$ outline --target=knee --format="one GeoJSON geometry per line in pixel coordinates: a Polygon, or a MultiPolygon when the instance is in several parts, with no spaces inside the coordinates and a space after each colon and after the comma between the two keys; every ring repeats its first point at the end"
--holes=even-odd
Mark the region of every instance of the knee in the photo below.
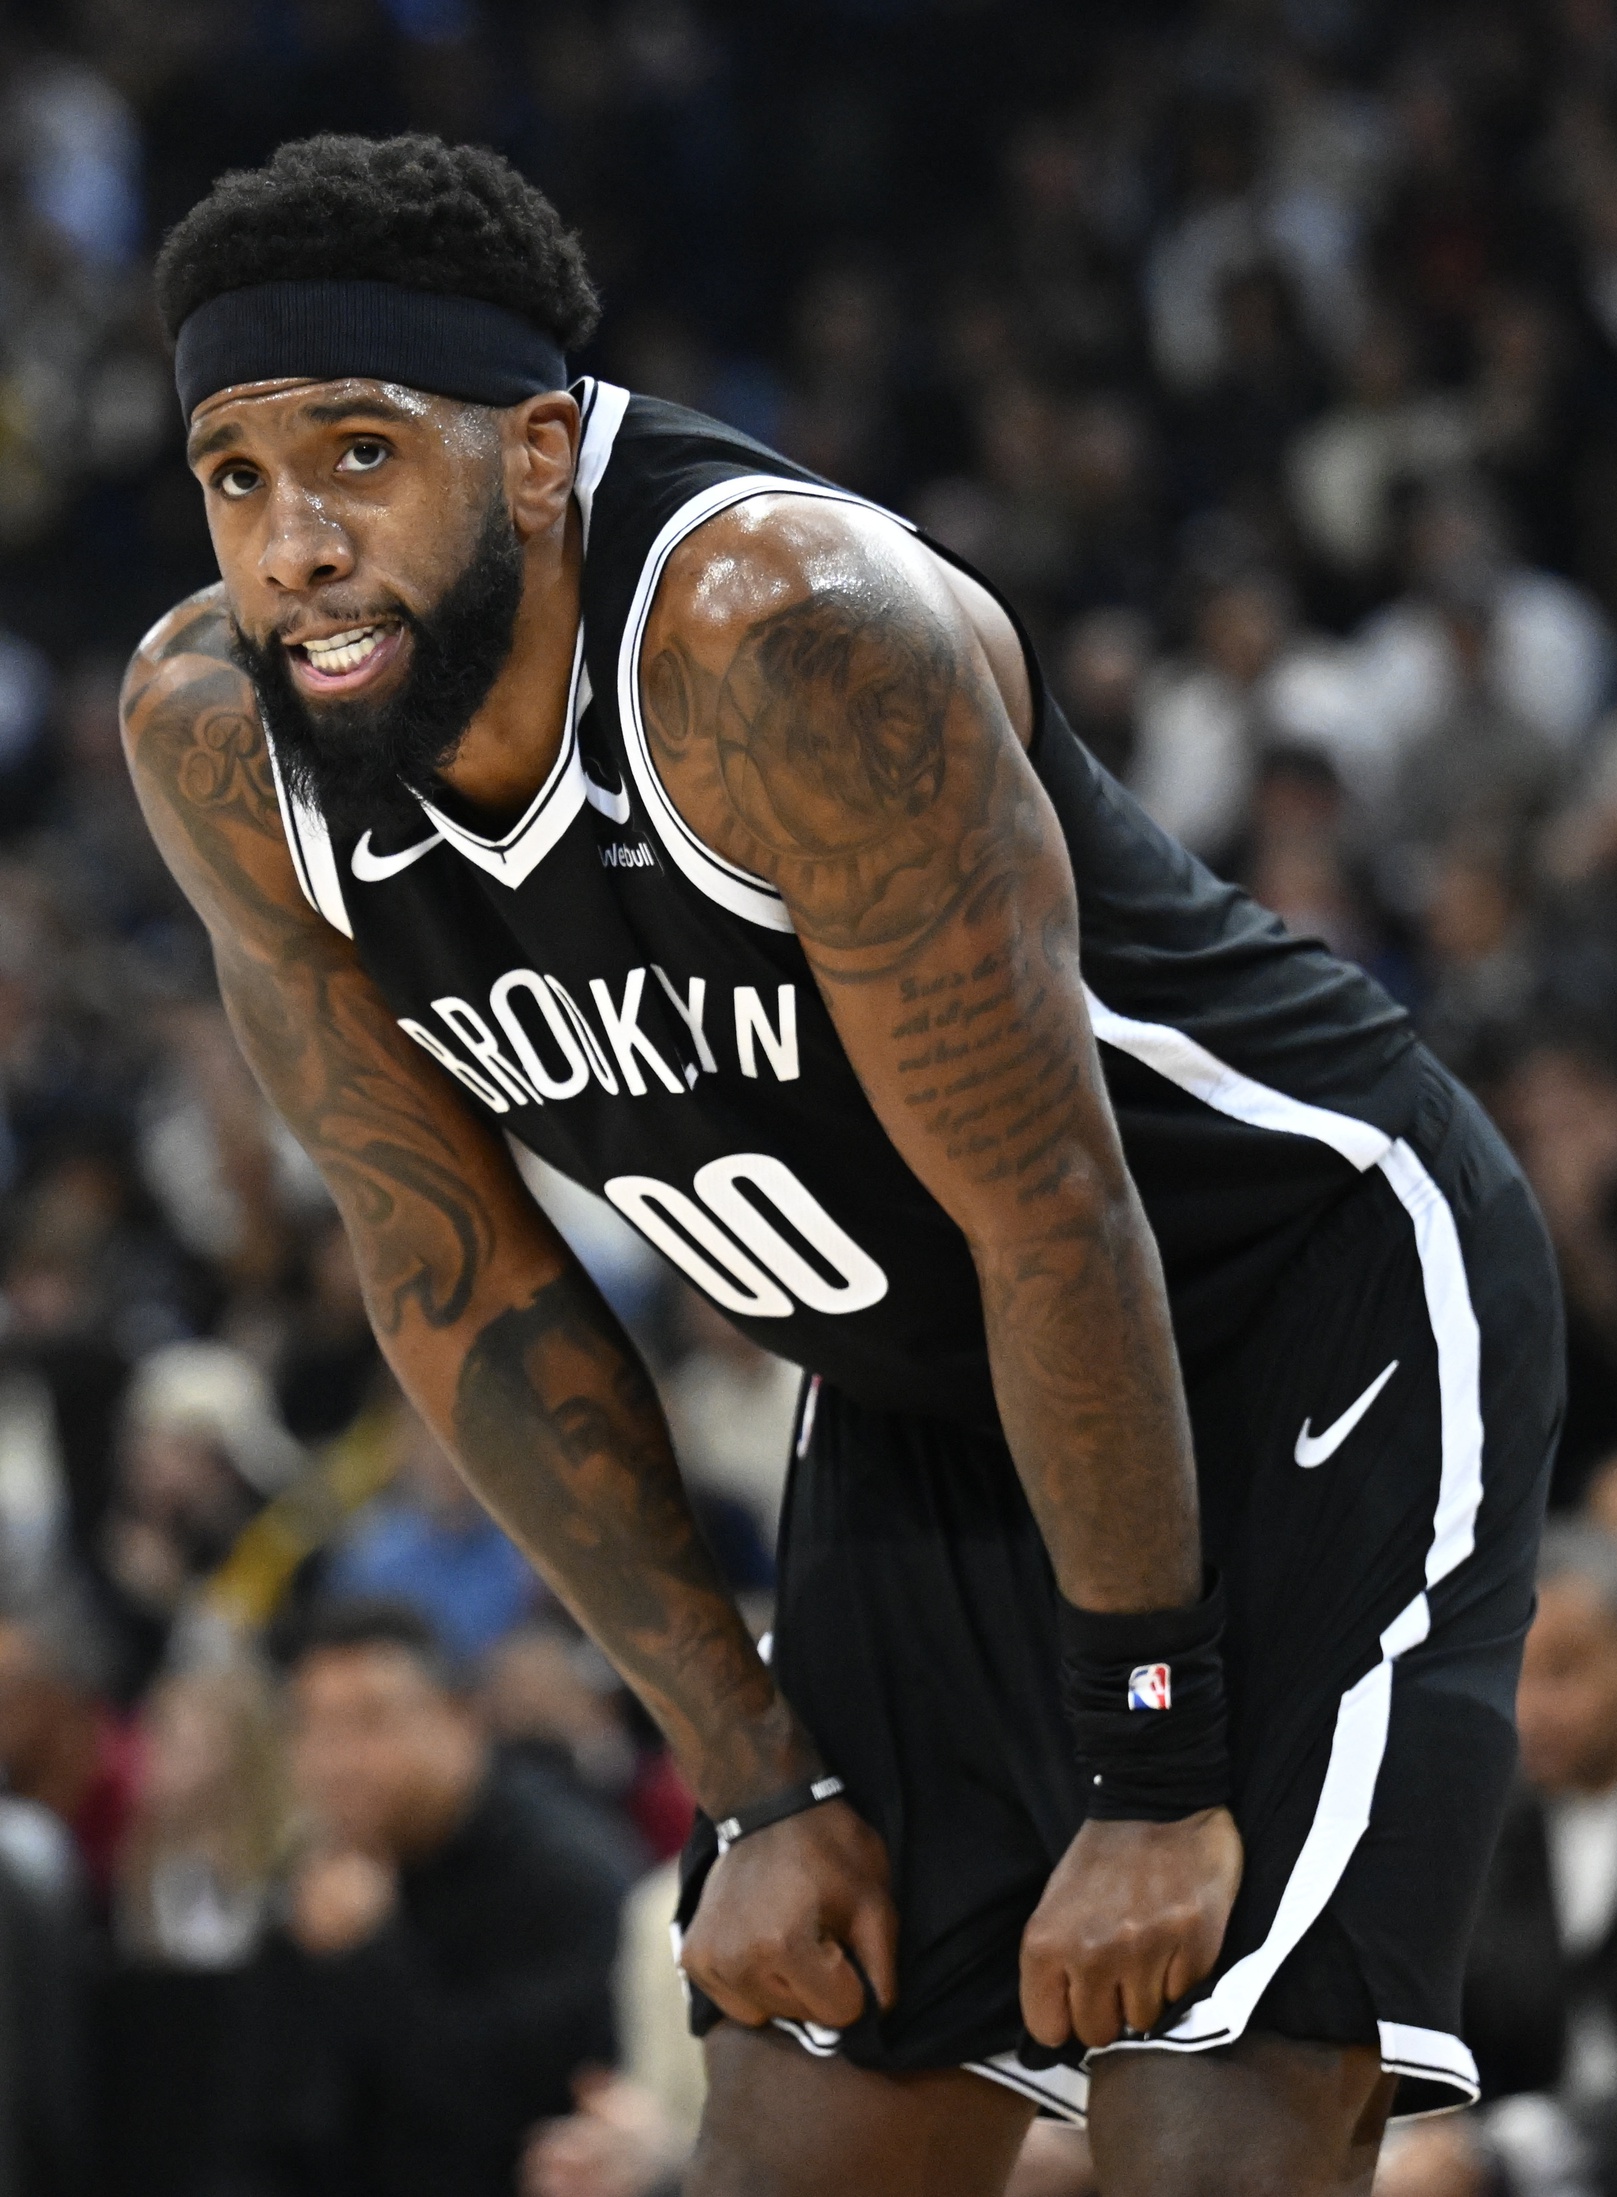
{"type": "Polygon", "coordinates": [[[1109,2197],[1358,2197],[1369,2191],[1392,2086],[1369,2053],[1251,2038],[1225,2052],[1181,2058],[1144,2052],[1125,2062],[1103,2063],[1091,2092],[1091,2138],[1101,2185],[1109,2197]]]}

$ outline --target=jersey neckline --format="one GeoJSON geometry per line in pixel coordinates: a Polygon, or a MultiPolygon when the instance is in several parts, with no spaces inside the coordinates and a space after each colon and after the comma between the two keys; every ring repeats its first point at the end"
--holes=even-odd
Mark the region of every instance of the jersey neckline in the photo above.
{"type": "Polygon", "coordinates": [[[513,889],[521,885],[556,844],[577,815],[586,798],[587,789],[580,756],[578,734],[579,719],[590,698],[588,675],[584,662],[583,616],[578,621],[561,748],[548,776],[519,820],[498,838],[488,838],[457,822],[424,795],[415,796],[425,816],[449,845],[489,876],[513,889]]]}
{"type": "MultiPolygon", "coordinates": [[[[499,837],[489,837],[457,822],[424,795],[415,796],[423,812],[447,844],[482,871],[513,890],[519,888],[562,837],[585,802],[588,790],[579,748],[578,724],[592,696],[585,658],[581,570],[581,601],[560,752],[546,779],[518,821],[499,837]]],[[[630,399],[628,390],[587,377],[573,387],[581,408],[581,432],[573,495],[580,508],[586,557],[594,495],[606,470],[630,399]]]]}

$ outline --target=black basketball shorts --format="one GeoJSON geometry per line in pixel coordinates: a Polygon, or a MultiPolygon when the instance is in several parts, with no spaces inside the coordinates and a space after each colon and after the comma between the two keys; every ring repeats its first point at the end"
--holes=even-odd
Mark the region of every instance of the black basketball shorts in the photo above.
{"type": "MultiPolygon", "coordinates": [[[[1432,1066],[1419,1121],[1322,1220],[1246,1339],[1212,1364],[1186,1363],[1207,1553],[1225,1577],[1234,1808],[1246,1845],[1246,1871],[1216,1970],[1147,2037],[1108,2049],[1199,2052],[1249,2031],[1375,2047],[1401,2081],[1397,2112],[1434,2111],[1476,2098],[1476,2068],[1458,2030],[1463,1961],[1514,1763],[1514,1693],[1561,1387],[1558,1285],[1540,1221],[1512,1160],[1476,1105],[1432,1066]]],[[[1058,1699],[1054,1578],[1002,1438],[946,1422],[872,1411],[810,1383],[788,1495],[774,1660],[783,1688],[890,1854],[901,1929],[898,2003],[841,2033],[788,2024],[805,2048],[883,2070],[964,2064],[1070,2119],[1082,2116],[1087,2090],[1081,2046],[1051,2055],[1025,2037],[1018,2007],[1018,1941],[1049,1875],[1081,1822],[1084,1796],[1058,1699]]],[[[686,1854],[681,1918],[693,1915],[715,1846],[702,1821],[686,1854]]],[[[711,2027],[718,2010],[695,1993],[692,2026],[711,2027]]]]}

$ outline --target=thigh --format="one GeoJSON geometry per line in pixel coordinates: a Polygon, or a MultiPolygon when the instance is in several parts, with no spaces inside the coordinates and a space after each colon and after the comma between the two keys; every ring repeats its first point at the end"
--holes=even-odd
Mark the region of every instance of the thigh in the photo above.
{"type": "Polygon", "coordinates": [[[1252,2034],[1232,2046],[1202,2053],[1126,2052],[1105,2059],[1094,2069],[1090,2095],[1090,2142],[1103,2197],[1368,2197],[1396,2079],[1383,2073],[1375,2050],[1305,2044],[1252,2034]]]}
{"type": "Polygon", "coordinates": [[[685,2182],[686,2197],[1000,2197],[1031,2118],[1031,2105],[1008,2090],[957,2068],[890,2075],[856,2067],[840,2056],[818,2058],[775,2030],[753,2031],[724,2021],[706,2039],[709,2091],[696,2153],[685,2182]]]}

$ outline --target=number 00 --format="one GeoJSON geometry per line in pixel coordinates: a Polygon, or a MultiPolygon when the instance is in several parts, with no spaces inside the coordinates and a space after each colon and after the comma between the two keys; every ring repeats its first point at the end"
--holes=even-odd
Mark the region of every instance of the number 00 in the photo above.
{"type": "Polygon", "coordinates": [[[800,1306],[827,1314],[847,1314],[868,1308],[884,1298],[889,1284],[883,1270],[838,1224],[783,1162],[767,1154],[741,1153],[710,1162],[696,1173],[693,1186],[700,1203],[672,1184],[647,1175],[619,1175],[604,1184],[606,1197],[629,1221],[723,1309],[750,1318],[787,1318],[800,1306]],[[776,1224],[783,1220],[828,1271],[812,1264],[776,1224]]]}

